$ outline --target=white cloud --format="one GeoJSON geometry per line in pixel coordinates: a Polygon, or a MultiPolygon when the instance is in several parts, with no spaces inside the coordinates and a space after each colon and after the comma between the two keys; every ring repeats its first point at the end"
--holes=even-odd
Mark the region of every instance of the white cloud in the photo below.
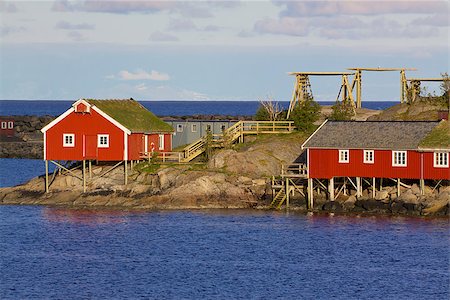
{"type": "Polygon", "coordinates": [[[192,20],[186,19],[172,19],[169,23],[168,28],[166,29],[173,31],[182,31],[197,30],[197,26],[194,24],[192,20]]]}
{"type": "Polygon", "coordinates": [[[165,81],[170,80],[170,76],[166,73],[163,73],[153,70],[151,72],[147,72],[143,70],[138,70],[135,72],[130,72],[126,70],[123,70],[118,73],[118,77],[123,80],[146,80],[161,81],[165,81]]]}
{"type": "Polygon", "coordinates": [[[7,1],[0,1],[0,12],[13,13],[17,12],[18,10],[15,4],[7,1]]]}
{"type": "Polygon", "coordinates": [[[153,41],[170,42],[175,42],[180,40],[174,35],[169,34],[164,32],[156,31],[150,35],[149,40],[153,41]]]}
{"type": "Polygon", "coordinates": [[[66,21],[59,21],[55,26],[55,28],[59,29],[68,30],[93,30],[95,29],[95,25],[86,23],[74,24],[72,24],[66,21]]]}
{"type": "Polygon", "coordinates": [[[351,1],[294,1],[274,0],[273,2],[277,5],[286,7],[281,11],[281,16],[309,17],[314,16],[352,15],[368,15],[391,14],[427,14],[448,10],[448,2],[440,0],[422,1],[399,0],[393,1],[386,0],[382,1],[367,0],[351,1]]]}
{"type": "Polygon", "coordinates": [[[308,23],[306,20],[288,17],[283,17],[277,20],[270,18],[265,18],[261,20],[256,22],[254,26],[254,30],[259,33],[283,34],[287,35],[300,36],[306,36],[308,33],[308,23]]]}
{"type": "Polygon", "coordinates": [[[52,9],[55,11],[64,12],[80,11],[89,12],[124,14],[136,12],[145,13],[152,13],[173,8],[177,5],[176,1],[125,1],[115,0],[111,1],[89,0],[77,0],[73,1],[65,0],[58,0],[54,2],[52,9]]]}

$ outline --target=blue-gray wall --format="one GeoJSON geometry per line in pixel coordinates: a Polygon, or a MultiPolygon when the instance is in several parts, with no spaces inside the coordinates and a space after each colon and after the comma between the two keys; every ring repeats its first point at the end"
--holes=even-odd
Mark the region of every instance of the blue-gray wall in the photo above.
{"type": "Polygon", "coordinates": [[[177,148],[177,147],[189,144],[197,140],[206,135],[208,126],[213,134],[221,134],[223,130],[229,128],[237,122],[233,121],[222,120],[218,121],[214,120],[215,121],[189,120],[191,121],[183,120],[175,120],[171,121],[164,121],[173,127],[175,131],[174,132],[172,142],[172,148],[177,148]]]}

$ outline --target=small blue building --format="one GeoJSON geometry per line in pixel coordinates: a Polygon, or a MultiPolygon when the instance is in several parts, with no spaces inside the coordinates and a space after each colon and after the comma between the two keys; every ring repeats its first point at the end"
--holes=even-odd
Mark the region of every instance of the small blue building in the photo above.
{"type": "Polygon", "coordinates": [[[165,122],[171,125],[174,129],[173,137],[172,142],[172,146],[175,150],[175,148],[189,144],[197,140],[206,135],[208,130],[210,130],[212,134],[222,134],[223,131],[228,128],[235,124],[238,121],[232,120],[165,120],[165,122]]]}

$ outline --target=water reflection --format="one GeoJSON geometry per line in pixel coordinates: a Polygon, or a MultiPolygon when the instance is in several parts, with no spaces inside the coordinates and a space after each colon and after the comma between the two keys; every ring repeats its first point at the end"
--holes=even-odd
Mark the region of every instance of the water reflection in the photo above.
{"type": "Polygon", "coordinates": [[[81,210],[77,209],[55,208],[42,208],[42,218],[47,221],[51,223],[66,223],[88,225],[109,224],[113,224],[128,223],[130,216],[140,214],[136,212],[130,212],[114,210],[87,210],[89,209],[81,210]]]}

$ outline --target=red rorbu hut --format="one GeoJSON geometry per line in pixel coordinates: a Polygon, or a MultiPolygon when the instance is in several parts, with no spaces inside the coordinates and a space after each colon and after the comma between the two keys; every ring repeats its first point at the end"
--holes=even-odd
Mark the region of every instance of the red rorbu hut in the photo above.
{"type": "MultiPolygon", "coordinates": [[[[139,160],[143,152],[167,152],[172,150],[172,138],[173,128],[149,111],[138,102],[132,99],[120,100],[104,100],[80,99],[73,104],[71,108],[50,123],[41,130],[44,135],[44,159],[46,163],[46,171],[48,175],[48,160],[61,166],[55,161],[83,161],[83,167],[86,161],[100,161],[123,162],[126,170],[127,161],[139,160]]],[[[48,181],[46,186],[48,191],[48,181]]]]}
{"type": "Polygon", "coordinates": [[[308,187],[313,189],[313,180],[318,179],[328,180],[328,187],[331,200],[334,200],[335,178],[346,178],[350,183],[355,185],[359,196],[362,192],[362,184],[370,181],[374,192],[377,179],[396,179],[399,191],[402,179],[419,180],[422,191],[424,186],[424,180],[434,180],[440,182],[450,180],[449,154],[450,150],[450,130],[448,121],[444,120],[440,122],[433,121],[325,121],[308,139],[301,147],[307,151],[308,187]]]}

